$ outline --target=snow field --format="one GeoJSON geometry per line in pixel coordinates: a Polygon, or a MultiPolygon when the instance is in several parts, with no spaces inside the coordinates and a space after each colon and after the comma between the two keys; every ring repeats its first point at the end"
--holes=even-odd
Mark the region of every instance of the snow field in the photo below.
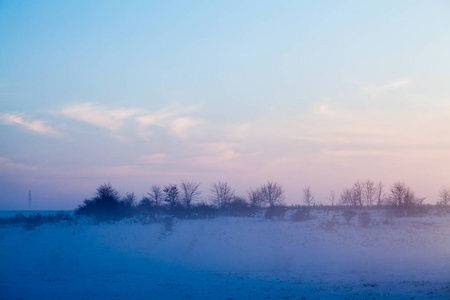
{"type": "Polygon", "coordinates": [[[108,224],[93,224],[82,222],[71,225],[49,224],[28,231],[18,227],[0,227],[1,251],[0,299],[190,299],[327,299],[331,298],[352,299],[450,299],[450,214],[430,212],[426,216],[403,218],[392,218],[384,211],[369,210],[370,222],[364,227],[356,214],[347,224],[342,211],[313,210],[308,220],[301,222],[288,221],[291,210],[279,220],[267,220],[261,215],[249,218],[221,217],[209,220],[188,220],[168,219],[160,223],[142,224],[131,220],[108,224]]]}

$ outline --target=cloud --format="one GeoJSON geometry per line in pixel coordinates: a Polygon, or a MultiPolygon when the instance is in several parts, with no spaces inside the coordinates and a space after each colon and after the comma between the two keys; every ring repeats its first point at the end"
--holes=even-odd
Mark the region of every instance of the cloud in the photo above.
{"type": "Polygon", "coordinates": [[[386,92],[394,90],[405,87],[411,83],[410,79],[404,78],[406,79],[402,79],[388,83],[384,85],[362,84],[364,83],[355,82],[359,87],[360,91],[365,94],[374,95],[384,92],[386,92]]]}
{"type": "Polygon", "coordinates": [[[384,88],[389,90],[390,89],[394,89],[402,87],[410,84],[410,80],[408,79],[402,79],[388,84],[384,86],[384,88]]]}
{"type": "Polygon", "coordinates": [[[9,159],[4,157],[0,157],[0,166],[2,166],[2,169],[5,168],[20,170],[25,171],[35,171],[36,169],[37,168],[33,166],[29,166],[22,164],[15,163],[13,162],[9,159]]]}
{"type": "Polygon", "coordinates": [[[150,127],[158,127],[166,129],[174,136],[185,139],[195,133],[199,133],[200,126],[204,121],[186,115],[193,111],[194,107],[175,107],[177,106],[167,108],[151,113],[135,117],[135,121],[140,125],[140,137],[146,138],[152,134],[150,127]]]}
{"type": "Polygon", "coordinates": [[[125,119],[129,118],[140,112],[134,109],[117,109],[109,110],[103,107],[87,103],[86,104],[82,104],[70,106],[62,110],[62,114],[73,119],[91,124],[92,125],[110,130],[111,131],[117,131],[121,129],[123,125],[125,119]]]}
{"type": "Polygon", "coordinates": [[[198,145],[200,150],[204,155],[212,158],[217,161],[225,161],[241,157],[241,154],[236,151],[237,144],[233,143],[221,142],[217,142],[213,143],[205,143],[198,145]]]}
{"type": "Polygon", "coordinates": [[[199,127],[202,123],[202,121],[193,119],[194,118],[188,117],[181,117],[183,118],[178,118],[172,121],[171,126],[171,132],[176,136],[180,138],[186,138],[192,134],[198,132],[199,127]]]}
{"type": "Polygon", "coordinates": [[[450,133],[450,129],[446,125],[449,116],[448,111],[431,111],[427,114],[420,111],[410,111],[400,114],[396,111],[386,110],[370,110],[351,108],[329,110],[327,106],[321,105],[305,111],[288,115],[266,115],[257,120],[228,127],[228,142],[238,143],[241,154],[247,157],[249,153],[263,152],[260,156],[263,160],[270,157],[291,156],[303,156],[309,154],[315,154],[321,157],[337,153],[377,153],[381,156],[402,152],[411,152],[420,149],[424,151],[449,150],[450,142],[447,137],[450,133]]]}
{"type": "Polygon", "coordinates": [[[46,125],[46,122],[41,120],[29,121],[24,120],[22,117],[14,114],[4,114],[0,115],[0,119],[4,124],[9,125],[18,126],[30,131],[41,134],[46,135],[60,135],[60,133],[56,130],[50,126],[46,125]]]}
{"type": "Polygon", "coordinates": [[[334,116],[338,113],[332,110],[326,105],[320,105],[320,106],[314,109],[314,112],[319,115],[330,116],[334,116]]]}
{"type": "Polygon", "coordinates": [[[168,156],[167,154],[161,153],[155,153],[157,154],[146,155],[142,156],[140,160],[146,163],[153,164],[164,164],[168,162],[167,160],[168,156]]]}
{"type": "Polygon", "coordinates": [[[223,170],[227,169],[229,170],[233,169],[235,170],[240,169],[245,167],[249,162],[244,162],[240,159],[244,158],[241,154],[234,149],[238,144],[223,142],[216,142],[214,143],[203,143],[196,145],[196,152],[197,156],[189,158],[186,163],[189,168],[212,170],[223,170]]]}

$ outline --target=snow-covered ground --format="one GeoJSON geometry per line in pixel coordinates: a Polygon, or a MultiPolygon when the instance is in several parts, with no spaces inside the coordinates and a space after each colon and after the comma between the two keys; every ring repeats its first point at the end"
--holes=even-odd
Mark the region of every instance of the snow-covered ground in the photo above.
{"type": "Polygon", "coordinates": [[[266,220],[262,214],[252,218],[220,217],[209,220],[168,220],[164,222],[146,224],[127,221],[108,224],[95,224],[81,220],[76,224],[48,224],[29,231],[17,226],[0,227],[0,299],[273,299],[450,299],[450,212],[434,210],[422,216],[398,218],[392,217],[385,211],[369,210],[370,222],[356,214],[347,224],[342,211],[313,210],[307,221],[295,222],[289,220],[290,211],[285,214],[284,220],[266,220]]]}

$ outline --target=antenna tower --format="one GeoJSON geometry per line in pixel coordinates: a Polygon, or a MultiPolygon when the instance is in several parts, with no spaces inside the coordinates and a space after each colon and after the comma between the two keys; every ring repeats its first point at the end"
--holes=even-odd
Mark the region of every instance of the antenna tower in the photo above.
{"type": "Polygon", "coordinates": [[[28,196],[29,210],[31,210],[31,192],[30,190],[28,196]]]}

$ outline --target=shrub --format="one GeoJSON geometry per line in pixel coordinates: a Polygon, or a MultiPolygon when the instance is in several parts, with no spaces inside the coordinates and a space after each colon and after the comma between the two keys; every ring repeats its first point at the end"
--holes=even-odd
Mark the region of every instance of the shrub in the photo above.
{"type": "Polygon", "coordinates": [[[315,218],[311,216],[310,211],[309,209],[297,209],[293,215],[292,213],[291,220],[292,221],[297,222],[301,222],[311,220],[315,218]]]}
{"type": "Polygon", "coordinates": [[[342,214],[343,217],[347,225],[348,223],[349,225],[350,221],[358,214],[355,211],[351,210],[345,210],[342,214]]]}
{"type": "Polygon", "coordinates": [[[214,218],[216,215],[216,209],[212,206],[205,203],[200,203],[202,204],[198,204],[192,207],[191,213],[191,217],[201,219],[207,219],[214,218]]]}
{"type": "Polygon", "coordinates": [[[39,213],[35,213],[28,216],[27,217],[22,214],[17,214],[13,217],[0,218],[0,225],[23,225],[25,230],[32,230],[41,225],[49,223],[53,223],[70,222],[74,220],[71,215],[63,212],[59,212],[54,215],[51,214],[43,215],[39,213]]]}
{"type": "Polygon", "coordinates": [[[274,219],[282,219],[284,216],[286,209],[284,206],[272,206],[268,207],[265,214],[265,218],[273,220],[274,219]]]}
{"type": "Polygon", "coordinates": [[[327,220],[323,225],[323,229],[327,230],[328,231],[336,231],[336,228],[335,228],[337,224],[338,224],[336,220],[332,219],[333,220],[327,220]]]}
{"type": "Polygon", "coordinates": [[[367,227],[369,226],[371,222],[371,218],[370,214],[366,211],[364,211],[358,214],[358,222],[361,227],[367,227]]]}
{"type": "Polygon", "coordinates": [[[236,196],[232,200],[228,206],[220,210],[222,215],[233,216],[242,217],[251,216],[255,214],[255,212],[259,209],[255,206],[250,206],[250,205],[245,198],[236,196]]]}
{"type": "Polygon", "coordinates": [[[118,191],[116,190],[108,183],[100,186],[97,190],[93,198],[84,200],[83,204],[78,207],[75,212],[75,215],[84,215],[94,217],[99,220],[120,219],[132,216],[132,207],[134,199],[134,194],[127,194],[122,201],[118,191]]]}

